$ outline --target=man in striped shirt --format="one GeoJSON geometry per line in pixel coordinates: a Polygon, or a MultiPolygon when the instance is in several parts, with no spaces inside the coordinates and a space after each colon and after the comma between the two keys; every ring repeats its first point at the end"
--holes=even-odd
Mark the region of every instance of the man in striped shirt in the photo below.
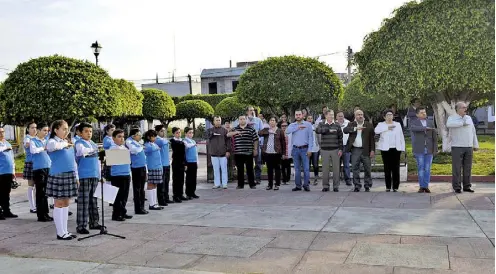
{"type": "Polygon", "coordinates": [[[234,156],[236,164],[237,170],[237,174],[238,184],[237,189],[244,189],[244,167],[246,166],[248,181],[251,189],[255,189],[256,187],[254,179],[253,161],[253,157],[257,157],[258,155],[259,138],[255,129],[247,125],[247,117],[243,115],[239,117],[239,125],[234,128],[229,134],[228,132],[228,137],[234,136],[234,156]]]}

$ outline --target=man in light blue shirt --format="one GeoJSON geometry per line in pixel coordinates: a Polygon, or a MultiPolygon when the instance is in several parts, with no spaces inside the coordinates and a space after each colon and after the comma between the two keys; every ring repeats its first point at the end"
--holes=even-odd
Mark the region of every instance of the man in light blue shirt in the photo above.
{"type": "Polygon", "coordinates": [[[296,121],[290,124],[286,130],[286,134],[291,134],[292,144],[292,155],[294,164],[295,172],[295,187],[293,191],[302,191],[301,174],[301,166],[303,163],[304,175],[303,189],[310,192],[309,183],[310,172],[309,169],[309,158],[311,155],[314,137],[313,132],[313,126],[308,122],[303,120],[303,115],[301,110],[295,110],[295,117],[296,121]]]}

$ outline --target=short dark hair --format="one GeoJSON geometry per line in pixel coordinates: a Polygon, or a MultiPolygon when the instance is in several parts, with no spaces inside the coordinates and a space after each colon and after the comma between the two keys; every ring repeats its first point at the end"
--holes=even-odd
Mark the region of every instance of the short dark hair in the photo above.
{"type": "Polygon", "coordinates": [[[175,133],[179,130],[181,129],[178,127],[173,127],[172,130],[173,135],[175,133]]]}
{"type": "Polygon", "coordinates": [[[426,107],[422,106],[418,106],[420,107],[416,108],[416,112],[417,114],[420,113],[421,110],[426,110],[426,107]]]}
{"type": "Polygon", "coordinates": [[[113,132],[112,137],[116,138],[114,137],[117,137],[117,135],[122,134],[124,134],[124,131],[121,129],[117,129],[113,132]]]}
{"type": "Polygon", "coordinates": [[[140,129],[138,128],[132,128],[130,131],[130,136],[133,136],[140,132],[140,129]]]}
{"type": "Polygon", "coordinates": [[[144,142],[151,142],[151,138],[153,137],[157,137],[157,133],[156,131],[151,129],[151,130],[146,131],[144,135],[144,142]]]}
{"type": "Polygon", "coordinates": [[[297,109],[293,112],[295,113],[298,112],[302,112],[302,109],[297,109]]]}
{"type": "Polygon", "coordinates": [[[108,131],[111,129],[113,129],[117,127],[113,124],[107,124],[104,128],[105,135],[106,134],[108,134],[108,131]]]}
{"type": "Polygon", "coordinates": [[[29,122],[26,126],[26,134],[30,133],[29,132],[29,127],[33,124],[37,124],[33,121],[29,122]]]}
{"type": "Polygon", "coordinates": [[[189,127],[185,127],[184,129],[184,133],[186,133],[190,131],[191,130],[195,131],[194,130],[194,129],[189,127]]]}
{"type": "Polygon", "coordinates": [[[77,131],[82,132],[83,132],[84,128],[92,128],[92,125],[86,122],[81,122],[83,123],[80,123],[76,129],[77,131]]]}
{"type": "Polygon", "coordinates": [[[156,133],[157,132],[161,131],[164,127],[164,125],[156,125],[155,128],[156,133]]]}
{"type": "Polygon", "coordinates": [[[270,122],[271,119],[275,119],[276,123],[278,122],[278,118],[276,116],[272,115],[270,116],[269,116],[267,121],[270,122]]]}
{"type": "Polygon", "coordinates": [[[41,122],[39,123],[37,123],[37,130],[40,130],[44,128],[45,127],[49,127],[47,123],[41,122]]]}
{"type": "Polygon", "coordinates": [[[385,109],[383,112],[383,116],[384,116],[388,115],[386,114],[390,112],[390,113],[394,114],[393,110],[388,108],[389,109],[385,109]]]}

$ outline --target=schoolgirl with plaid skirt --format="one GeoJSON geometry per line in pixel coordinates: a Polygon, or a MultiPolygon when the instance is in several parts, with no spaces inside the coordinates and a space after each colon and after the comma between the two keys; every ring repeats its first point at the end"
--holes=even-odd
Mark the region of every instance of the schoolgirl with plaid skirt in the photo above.
{"type": "Polygon", "coordinates": [[[146,164],[146,158],[145,153],[143,147],[140,143],[142,136],[142,134],[139,129],[133,128],[130,132],[130,137],[126,141],[126,146],[129,150],[131,158],[131,171],[132,175],[133,195],[135,214],[141,215],[148,214],[148,211],[145,210],[145,189],[144,191],[145,186],[147,173],[146,164]]]}
{"type": "Polygon", "coordinates": [[[25,159],[23,173],[23,179],[27,180],[28,182],[27,197],[29,202],[30,208],[30,213],[36,213],[36,203],[34,191],[35,189],[33,174],[33,167],[32,156],[29,148],[31,139],[36,137],[37,127],[36,123],[32,122],[27,124],[26,131],[26,135],[23,141],[23,144],[25,151],[26,158],[25,159]]]}
{"type": "Polygon", "coordinates": [[[163,182],[163,169],[162,167],[160,147],[155,143],[157,136],[157,132],[154,130],[148,130],[145,134],[144,139],[145,143],[145,147],[146,161],[148,172],[148,184],[147,188],[149,205],[149,210],[160,210],[164,208],[158,204],[157,195],[157,185],[162,184],[163,182]]]}
{"type": "Polygon", "coordinates": [[[68,123],[63,120],[58,120],[53,123],[50,138],[47,144],[47,151],[52,162],[47,183],[46,193],[48,197],[53,197],[55,201],[53,216],[56,228],[57,239],[62,240],[70,240],[77,237],[68,231],[67,226],[69,211],[69,206],[70,198],[77,196],[78,177],[75,159],[74,145],[66,140],[69,133],[68,123]]]}

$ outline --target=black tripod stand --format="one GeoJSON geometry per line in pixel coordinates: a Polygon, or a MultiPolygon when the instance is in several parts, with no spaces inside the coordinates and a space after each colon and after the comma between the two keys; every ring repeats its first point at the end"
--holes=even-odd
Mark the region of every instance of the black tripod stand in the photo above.
{"type": "MultiPolygon", "coordinates": [[[[82,238],[79,238],[78,241],[80,241],[101,235],[107,235],[123,239],[127,238],[126,237],[114,234],[108,233],[106,226],[105,228],[104,213],[104,201],[103,196],[104,198],[103,184],[104,186],[103,175],[100,181],[101,185],[101,202],[102,218],[102,222],[100,232],[97,234],[90,235],[82,238]]],[[[99,158],[102,164],[101,167],[103,172],[104,165],[103,164],[105,155],[105,151],[101,151],[100,153],[99,151],[99,158]]]]}

